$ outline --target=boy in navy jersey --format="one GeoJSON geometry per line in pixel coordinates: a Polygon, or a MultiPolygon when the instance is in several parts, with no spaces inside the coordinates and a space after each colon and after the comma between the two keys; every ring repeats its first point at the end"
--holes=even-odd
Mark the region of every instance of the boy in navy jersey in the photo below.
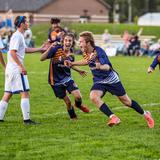
{"type": "Polygon", "coordinates": [[[147,111],[144,111],[139,104],[135,101],[130,99],[126,93],[126,92],[121,82],[117,73],[113,68],[112,65],[103,49],[95,45],[92,33],[87,31],[80,33],[79,42],[79,44],[80,48],[83,53],[84,59],[77,61],[73,62],[66,60],[65,63],[66,66],[78,66],[89,65],[91,71],[93,76],[93,85],[91,89],[90,96],[91,101],[105,114],[110,118],[108,125],[111,127],[120,123],[120,119],[115,115],[103,101],[102,98],[105,94],[106,92],[110,92],[111,94],[116,95],[119,100],[125,105],[132,108],[140,114],[145,116],[144,117],[147,122],[149,128],[153,128],[154,126],[154,121],[152,117],[151,118],[151,113],[147,111]]]}
{"type": "MultiPolygon", "coordinates": [[[[41,62],[42,61],[46,59],[50,59],[50,65],[49,70],[48,81],[52,88],[55,94],[55,96],[59,98],[64,100],[65,104],[66,104],[68,113],[71,119],[73,119],[77,118],[72,103],[71,105],[71,101],[67,95],[66,91],[67,91],[73,95],[75,99],[75,106],[84,112],[88,113],[90,111],[89,110],[86,106],[82,104],[82,97],[80,92],[76,84],[73,80],[71,76],[71,71],[70,67],[68,67],[64,66],[64,60],[74,61],[74,57],[72,52],[72,48],[74,44],[74,38],[73,34],[67,33],[66,33],[63,38],[62,41],[63,45],[59,44],[55,45],[54,43],[48,48],[46,52],[42,54],[41,58],[41,62]]],[[[78,68],[73,67],[73,69],[80,73],[83,76],[87,75],[86,74],[86,72],[81,70],[78,68]]]]}

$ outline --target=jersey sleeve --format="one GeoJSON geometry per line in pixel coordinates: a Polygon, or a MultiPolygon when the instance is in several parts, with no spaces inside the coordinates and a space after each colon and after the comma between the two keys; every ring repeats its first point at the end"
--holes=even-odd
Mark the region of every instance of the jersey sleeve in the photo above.
{"type": "Polygon", "coordinates": [[[111,64],[109,60],[107,55],[106,54],[106,53],[103,49],[99,48],[95,51],[97,51],[98,61],[99,59],[100,64],[105,65],[103,64],[107,64],[111,66],[111,64]]]}
{"type": "Polygon", "coordinates": [[[56,47],[52,47],[49,52],[47,58],[48,59],[52,58],[56,53],[59,47],[55,46],[56,47]]]}
{"type": "Polygon", "coordinates": [[[16,50],[17,51],[19,47],[19,46],[21,43],[21,37],[19,36],[13,36],[11,41],[10,42],[10,50],[16,50]]]}

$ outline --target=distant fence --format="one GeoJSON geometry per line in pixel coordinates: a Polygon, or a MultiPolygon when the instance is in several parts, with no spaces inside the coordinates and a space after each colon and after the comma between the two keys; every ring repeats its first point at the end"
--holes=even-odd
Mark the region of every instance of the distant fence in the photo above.
{"type": "Polygon", "coordinates": [[[38,23],[49,22],[51,17],[55,17],[59,18],[64,22],[78,22],[82,23],[93,22],[97,22],[102,23],[107,22],[105,23],[109,22],[109,17],[107,16],[102,16],[94,15],[90,16],[90,19],[84,18],[82,18],[78,15],[61,15],[45,14],[35,14],[33,15],[34,21],[34,23],[38,23]]]}

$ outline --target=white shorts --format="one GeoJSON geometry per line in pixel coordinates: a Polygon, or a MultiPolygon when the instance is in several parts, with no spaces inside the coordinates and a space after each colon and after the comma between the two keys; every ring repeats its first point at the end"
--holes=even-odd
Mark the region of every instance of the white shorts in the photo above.
{"type": "Polygon", "coordinates": [[[30,90],[29,85],[29,84],[28,80],[27,75],[23,75],[19,73],[6,73],[5,76],[5,92],[9,92],[13,94],[14,94],[22,92],[28,91],[30,90]]]}

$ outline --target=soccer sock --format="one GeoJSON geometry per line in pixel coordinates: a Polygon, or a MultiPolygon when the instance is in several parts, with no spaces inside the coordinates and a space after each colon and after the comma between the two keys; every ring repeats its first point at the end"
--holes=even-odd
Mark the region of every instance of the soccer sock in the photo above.
{"type": "Polygon", "coordinates": [[[113,115],[113,113],[105,103],[103,103],[99,109],[105,114],[109,117],[112,115],[113,115]]]}
{"type": "Polygon", "coordinates": [[[82,100],[80,99],[76,100],[75,99],[75,103],[76,107],[81,108],[82,100]]]}
{"type": "Polygon", "coordinates": [[[8,103],[5,101],[1,100],[0,103],[0,120],[3,120],[5,114],[8,106],[8,103]]]}
{"type": "Polygon", "coordinates": [[[68,113],[71,119],[73,118],[77,118],[77,114],[76,116],[73,106],[72,108],[68,109],[68,113]]]}
{"type": "Polygon", "coordinates": [[[29,98],[22,98],[21,101],[21,108],[23,116],[23,119],[26,120],[30,119],[30,107],[29,98]]]}
{"type": "Polygon", "coordinates": [[[141,114],[144,114],[144,111],[141,107],[136,101],[132,100],[131,108],[132,108],[136,111],[141,114]]]}

